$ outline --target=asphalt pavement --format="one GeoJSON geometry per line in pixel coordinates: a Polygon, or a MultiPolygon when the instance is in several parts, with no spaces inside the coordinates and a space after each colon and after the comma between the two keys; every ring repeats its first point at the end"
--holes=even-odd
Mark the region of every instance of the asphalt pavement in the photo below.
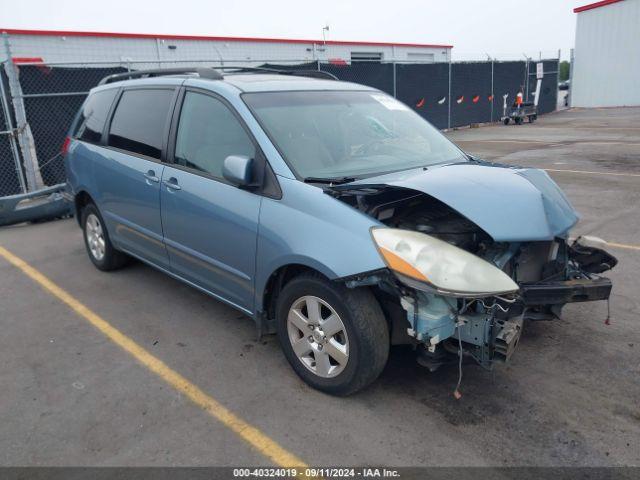
{"type": "Polygon", "coordinates": [[[278,446],[310,465],[473,466],[587,466],[640,465],[640,148],[640,108],[569,110],[544,116],[532,124],[454,130],[447,135],[467,151],[493,161],[544,168],[559,183],[583,218],[574,233],[597,235],[614,244],[610,250],[620,260],[612,275],[611,325],[605,325],[605,302],[569,305],[560,321],[528,323],[512,362],[489,372],[473,366],[465,367],[460,401],[453,398],[458,369],[448,366],[432,374],[416,364],[410,349],[393,347],[387,369],[369,389],[348,398],[334,398],[311,389],[294,375],[273,336],[257,341],[254,323],[238,312],[138,262],[119,272],[103,273],[94,269],[85,252],[81,232],[73,219],[0,228],[0,245],[41,273],[56,286],[150,357],[190,383],[180,388],[121,346],[79,313],[4,258],[0,258],[0,465],[119,466],[158,465],[208,466],[227,465],[272,465],[269,450],[278,446]],[[223,407],[267,438],[261,443],[244,434],[249,430],[215,415],[223,407]],[[193,401],[192,385],[219,406],[212,409],[193,401]]]}

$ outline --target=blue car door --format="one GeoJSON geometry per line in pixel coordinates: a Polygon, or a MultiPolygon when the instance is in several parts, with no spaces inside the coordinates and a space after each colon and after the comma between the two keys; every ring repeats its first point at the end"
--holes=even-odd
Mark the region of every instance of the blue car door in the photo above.
{"type": "Polygon", "coordinates": [[[261,196],[230,184],[221,176],[225,158],[231,155],[244,155],[255,159],[257,147],[245,128],[230,106],[213,94],[191,90],[185,90],[175,130],[175,144],[172,163],[166,165],[162,176],[161,195],[161,212],[164,236],[172,271],[186,280],[249,313],[253,310],[253,299],[256,247],[261,196]]]}
{"type": "Polygon", "coordinates": [[[94,166],[94,175],[100,195],[100,205],[111,236],[118,247],[143,259],[164,267],[168,267],[168,257],[163,243],[160,210],[160,183],[163,172],[162,156],[166,148],[170,115],[177,90],[172,87],[157,88],[146,87],[124,90],[116,106],[108,131],[107,148],[103,148],[103,154],[94,166]]]}

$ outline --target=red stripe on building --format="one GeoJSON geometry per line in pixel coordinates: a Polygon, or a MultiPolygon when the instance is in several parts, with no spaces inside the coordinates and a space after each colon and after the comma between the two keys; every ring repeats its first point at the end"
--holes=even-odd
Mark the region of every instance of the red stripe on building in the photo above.
{"type": "Polygon", "coordinates": [[[573,11],[574,13],[578,13],[598,8],[606,6],[612,4],[617,3],[624,0],[604,0],[597,2],[579,7],[575,8],[573,11]]]}
{"type": "Polygon", "coordinates": [[[42,57],[12,57],[12,60],[14,64],[27,63],[43,63],[44,61],[42,57]]]}
{"type": "Polygon", "coordinates": [[[0,28],[0,32],[5,32],[9,34],[18,35],[59,36],[91,37],[114,38],[155,39],[190,40],[213,41],[227,41],[271,43],[316,44],[360,46],[385,46],[408,47],[437,48],[453,48],[453,45],[428,44],[406,43],[375,42],[323,40],[293,39],[273,38],[241,37],[186,35],[158,34],[121,33],[74,31],[42,30],[8,29],[4,29],[0,28]]]}

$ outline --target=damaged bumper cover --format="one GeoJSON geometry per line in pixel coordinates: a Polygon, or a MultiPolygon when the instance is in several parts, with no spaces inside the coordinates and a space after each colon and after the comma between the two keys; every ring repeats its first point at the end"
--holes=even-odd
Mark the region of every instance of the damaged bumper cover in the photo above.
{"type": "MultiPolygon", "coordinates": [[[[431,369],[455,360],[460,355],[472,359],[485,368],[491,368],[495,362],[506,362],[510,360],[519,342],[525,320],[550,320],[559,316],[562,306],[568,303],[608,300],[612,290],[612,281],[593,273],[588,273],[575,264],[576,269],[554,281],[520,282],[517,291],[504,295],[474,296],[447,294],[426,283],[418,281],[388,269],[371,272],[348,279],[347,285],[352,287],[366,285],[386,286],[382,289],[399,298],[402,315],[401,321],[411,342],[419,347],[419,362],[431,369]],[[579,275],[584,278],[567,278],[579,275]]],[[[612,257],[606,257],[611,266],[618,262],[612,257]]]]}
{"type": "Polygon", "coordinates": [[[426,350],[422,355],[423,363],[430,367],[443,363],[443,354],[460,354],[460,346],[463,354],[471,358],[485,368],[491,368],[494,363],[509,361],[519,343],[525,319],[556,318],[553,314],[542,318],[539,313],[534,313],[539,309],[560,307],[568,303],[607,300],[611,294],[612,284],[608,278],[599,277],[590,279],[580,279],[534,284],[521,284],[519,292],[510,298],[450,298],[423,291],[415,290],[409,295],[402,297],[401,303],[406,312],[408,325],[407,333],[420,344],[424,344],[426,350]]]}

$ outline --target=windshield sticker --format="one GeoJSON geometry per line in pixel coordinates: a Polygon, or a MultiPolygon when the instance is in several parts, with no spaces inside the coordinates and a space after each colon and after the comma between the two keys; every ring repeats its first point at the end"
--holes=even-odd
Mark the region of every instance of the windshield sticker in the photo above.
{"type": "Polygon", "coordinates": [[[409,109],[405,105],[393,98],[385,95],[379,94],[371,94],[372,98],[377,101],[389,110],[401,110],[405,111],[409,109]]]}

